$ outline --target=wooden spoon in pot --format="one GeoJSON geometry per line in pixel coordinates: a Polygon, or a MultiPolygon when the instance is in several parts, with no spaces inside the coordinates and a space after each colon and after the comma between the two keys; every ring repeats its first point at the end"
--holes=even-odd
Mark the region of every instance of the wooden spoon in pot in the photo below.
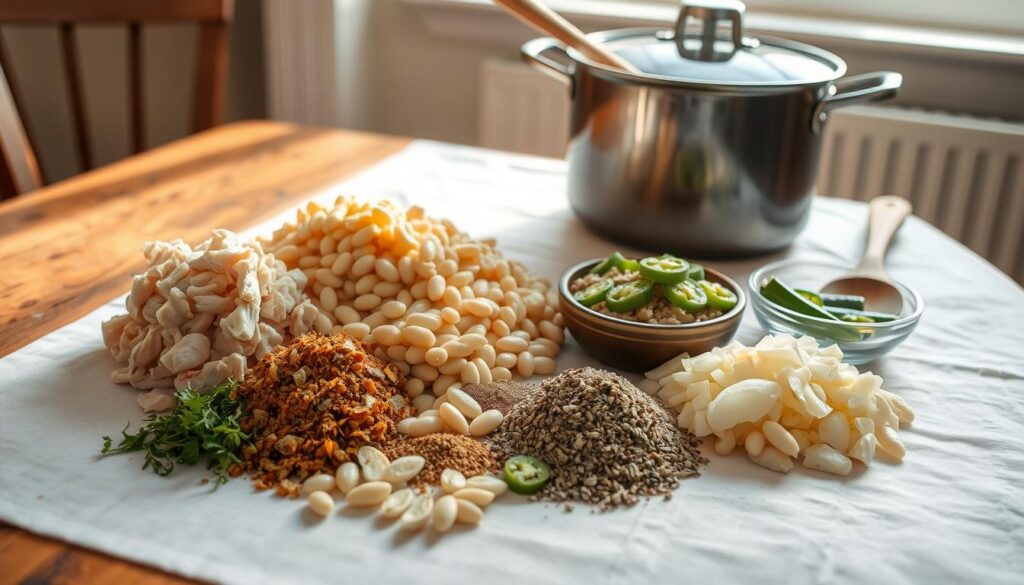
{"type": "Polygon", "coordinates": [[[556,13],[549,7],[538,0],[494,0],[495,4],[502,6],[505,10],[536,30],[553,37],[597,63],[631,73],[640,73],[639,69],[627,61],[588,39],[581,30],[556,13]]]}
{"type": "Polygon", "coordinates": [[[910,202],[900,197],[888,195],[874,198],[869,204],[869,220],[867,244],[861,262],[852,271],[829,283],[822,290],[822,293],[857,295],[865,297],[865,309],[876,312],[881,312],[899,315],[903,305],[902,296],[886,274],[883,265],[885,253],[893,237],[912,210],[910,202]]]}

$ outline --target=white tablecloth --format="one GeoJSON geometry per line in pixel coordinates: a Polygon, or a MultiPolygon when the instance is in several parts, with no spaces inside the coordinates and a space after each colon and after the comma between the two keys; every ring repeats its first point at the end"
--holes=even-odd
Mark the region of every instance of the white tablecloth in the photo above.
{"type": "MultiPolygon", "coordinates": [[[[909,453],[903,464],[878,463],[842,479],[802,469],[783,476],[754,466],[740,452],[723,459],[708,449],[711,461],[701,478],[685,481],[669,501],[658,498],[624,510],[594,515],[580,505],[571,513],[507,495],[491,506],[478,529],[460,528],[440,539],[430,534],[407,536],[367,513],[343,509],[322,522],[309,514],[304,503],[254,493],[247,480],[234,481],[214,493],[199,484],[203,470],[183,469],[166,479],[140,469],[142,455],[97,458],[101,437],[141,418],[133,389],[108,382],[113,363],[101,343],[99,322],[120,309],[120,299],[0,360],[0,520],[187,576],[228,582],[445,583],[517,582],[522,583],[1021,583],[1024,576],[1024,295],[1021,288],[981,259],[919,219],[908,220],[888,256],[891,274],[922,292],[927,308],[916,332],[889,356],[869,366],[916,409],[917,422],[901,434],[909,453]]],[[[343,185],[345,192],[371,197],[386,195],[449,218],[476,237],[496,237],[506,255],[553,279],[574,262],[611,252],[616,246],[587,232],[566,207],[564,163],[421,142],[343,185]]],[[[852,264],[862,249],[866,205],[819,198],[806,231],[786,255],[840,259],[852,264]]],[[[560,369],[592,363],[571,340],[557,363],[560,369]]],[[[742,281],[763,259],[713,264],[742,281]]],[[[763,335],[749,312],[738,337],[747,343],[763,335]]]]}

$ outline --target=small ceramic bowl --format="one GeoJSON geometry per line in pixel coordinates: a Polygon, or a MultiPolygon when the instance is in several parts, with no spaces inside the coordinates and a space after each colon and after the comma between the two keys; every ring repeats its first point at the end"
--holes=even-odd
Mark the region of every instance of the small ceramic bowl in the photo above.
{"type": "Polygon", "coordinates": [[[765,329],[773,334],[810,335],[818,340],[819,345],[837,344],[843,352],[845,362],[855,365],[868,363],[888,353],[906,339],[915,328],[923,312],[924,302],[918,293],[904,284],[897,282],[892,283],[901,294],[903,308],[897,319],[887,322],[866,324],[837,322],[803,315],[770,302],[760,294],[760,287],[763,282],[775,276],[791,287],[818,290],[826,283],[846,273],[851,267],[832,262],[804,260],[784,260],[767,265],[751,274],[749,281],[751,304],[758,320],[765,329]]]}
{"type": "Polygon", "coordinates": [[[677,325],[640,323],[603,314],[583,306],[574,299],[569,288],[572,282],[585,274],[604,258],[595,258],[570,267],[561,277],[558,288],[562,315],[566,325],[573,336],[586,352],[608,366],[632,372],[642,372],[652,369],[684,351],[696,355],[728,343],[736,333],[746,305],[746,297],[742,288],[734,281],[720,272],[705,267],[705,277],[712,282],[718,282],[734,292],[738,298],[738,304],[725,314],[711,320],[677,325]]]}

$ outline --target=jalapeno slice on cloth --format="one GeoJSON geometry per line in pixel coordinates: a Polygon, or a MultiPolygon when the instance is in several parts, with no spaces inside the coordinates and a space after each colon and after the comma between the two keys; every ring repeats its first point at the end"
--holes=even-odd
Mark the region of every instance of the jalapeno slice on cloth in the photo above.
{"type": "Polygon", "coordinates": [[[670,286],[664,287],[664,293],[666,298],[675,306],[688,312],[695,313],[702,311],[708,304],[708,296],[702,288],[695,282],[691,280],[685,280],[670,286]]]}
{"type": "Polygon", "coordinates": [[[577,302],[586,307],[590,307],[604,300],[609,290],[614,286],[611,280],[603,280],[574,293],[573,297],[577,302]]]}
{"type": "Polygon", "coordinates": [[[510,490],[517,494],[528,495],[536,493],[549,481],[551,474],[550,467],[543,461],[533,456],[513,456],[504,463],[504,478],[510,490]]]}
{"type": "Polygon", "coordinates": [[[645,278],[657,283],[666,284],[673,284],[686,279],[691,265],[685,260],[666,254],[659,257],[649,257],[645,258],[640,261],[639,272],[645,278]]]}
{"type": "Polygon", "coordinates": [[[611,311],[625,313],[642,307],[650,303],[654,297],[654,286],[650,280],[640,279],[613,287],[608,291],[605,299],[606,305],[611,311]]]}

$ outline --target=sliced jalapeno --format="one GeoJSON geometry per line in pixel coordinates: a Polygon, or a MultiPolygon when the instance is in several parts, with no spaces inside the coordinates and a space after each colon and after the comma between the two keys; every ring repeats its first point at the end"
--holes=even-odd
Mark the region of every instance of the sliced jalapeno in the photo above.
{"type": "Polygon", "coordinates": [[[640,261],[639,272],[645,278],[657,283],[666,284],[673,284],[681,281],[687,278],[690,266],[687,261],[667,254],[659,257],[649,257],[645,258],[640,261]]]}
{"type": "Polygon", "coordinates": [[[604,300],[609,290],[614,286],[612,280],[604,280],[591,285],[582,290],[576,292],[573,296],[577,302],[586,307],[590,307],[604,300]]]}
{"type": "Polygon", "coordinates": [[[611,311],[625,313],[647,305],[654,299],[654,286],[650,280],[640,279],[616,286],[609,290],[605,298],[606,305],[611,311]]]}
{"type": "Polygon", "coordinates": [[[855,295],[843,295],[822,293],[820,296],[824,306],[829,307],[836,307],[863,311],[865,300],[863,296],[855,295]]]}
{"type": "Polygon", "coordinates": [[[549,480],[551,476],[551,469],[545,462],[535,457],[519,455],[509,458],[504,465],[504,477],[509,489],[515,493],[523,495],[531,495],[540,490],[549,480]]]}
{"type": "Polygon", "coordinates": [[[803,315],[829,320],[838,321],[839,319],[807,299],[791,288],[777,279],[773,277],[761,285],[760,293],[763,297],[775,304],[803,315]]]}
{"type": "Polygon", "coordinates": [[[856,315],[848,314],[846,315],[839,315],[839,318],[841,321],[853,323],[875,323],[875,320],[865,315],[856,315]]]}
{"type": "Polygon", "coordinates": [[[640,266],[640,262],[634,259],[624,258],[620,264],[619,268],[621,272],[634,272],[638,271],[640,266]]]}
{"type": "Polygon", "coordinates": [[[690,263],[690,266],[687,277],[691,280],[698,281],[698,282],[705,279],[705,271],[703,266],[695,263],[690,263]]]}
{"type": "Polygon", "coordinates": [[[727,311],[735,307],[738,302],[738,298],[735,293],[719,283],[705,280],[700,280],[698,284],[707,297],[707,304],[713,308],[723,311],[727,311]]]}
{"type": "Polygon", "coordinates": [[[622,254],[618,252],[615,252],[609,256],[589,271],[593,274],[602,275],[604,274],[613,268],[619,267],[624,260],[626,260],[622,254]]]}
{"type": "Polygon", "coordinates": [[[673,285],[664,287],[664,293],[666,298],[674,305],[687,312],[696,313],[702,311],[708,304],[709,297],[702,288],[695,282],[691,280],[685,280],[673,285]]]}
{"type": "Polygon", "coordinates": [[[822,295],[813,291],[802,289],[794,289],[798,294],[819,307],[825,306],[823,300],[822,295]]]}
{"type": "Polygon", "coordinates": [[[879,323],[893,321],[899,316],[890,314],[856,310],[839,307],[833,307],[825,306],[826,311],[844,321],[862,323],[879,323]],[[870,319],[868,322],[862,319],[870,319]]]}

